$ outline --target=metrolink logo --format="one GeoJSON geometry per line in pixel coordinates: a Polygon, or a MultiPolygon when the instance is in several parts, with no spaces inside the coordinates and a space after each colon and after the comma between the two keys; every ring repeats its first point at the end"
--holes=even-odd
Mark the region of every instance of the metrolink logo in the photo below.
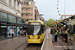
{"type": "Polygon", "coordinates": [[[74,46],[56,46],[54,47],[61,48],[70,49],[74,49],[74,46]]]}

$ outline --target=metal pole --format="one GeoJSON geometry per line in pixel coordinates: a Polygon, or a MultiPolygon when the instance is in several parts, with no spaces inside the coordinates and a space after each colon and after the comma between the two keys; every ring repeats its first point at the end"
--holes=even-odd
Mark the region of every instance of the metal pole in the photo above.
{"type": "Polygon", "coordinates": [[[64,1],[64,17],[65,15],[65,0],[64,1]]]}

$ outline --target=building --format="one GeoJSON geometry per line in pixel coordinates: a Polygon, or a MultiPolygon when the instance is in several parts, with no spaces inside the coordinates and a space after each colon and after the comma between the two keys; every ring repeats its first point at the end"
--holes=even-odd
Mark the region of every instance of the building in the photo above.
{"type": "Polygon", "coordinates": [[[61,20],[63,20],[72,16],[73,15],[61,15],[61,20]]]}
{"type": "Polygon", "coordinates": [[[42,18],[43,14],[39,14],[39,21],[40,19],[43,23],[44,22],[44,18],[43,17],[42,18]]]}
{"type": "Polygon", "coordinates": [[[30,20],[37,20],[37,10],[38,12],[36,5],[35,7],[35,2],[32,0],[22,0],[22,12],[21,16],[25,19],[25,23],[26,23],[30,20]]]}
{"type": "Polygon", "coordinates": [[[35,5],[35,20],[39,20],[39,12],[37,7],[35,5]]]}
{"type": "Polygon", "coordinates": [[[24,24],[24,20],[22,16],[21,18],[21,7],[20,0],[0,0],[0,38],[1,36],[4,37],[12,37],[10,36],[12,33],[13,30],[14,32],[14,36],[17,36],[18,35],[18,31],[21,30],[24,24]]]}

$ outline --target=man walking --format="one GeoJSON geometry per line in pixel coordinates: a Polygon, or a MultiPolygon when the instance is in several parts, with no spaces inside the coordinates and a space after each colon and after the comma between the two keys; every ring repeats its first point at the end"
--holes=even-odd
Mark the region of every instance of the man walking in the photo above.
{"type": "Polygon", "coordinates": [[[54,44],[55,34],[55,30],[54,25],[51,30],[52,37],[52,41],[54,44]]]}
{"type": "Polygon", "coordinates": [[[47,27],[47,40],[48,38],[49,33],[50,35],[50,30],[48,26],[47,27]]]}

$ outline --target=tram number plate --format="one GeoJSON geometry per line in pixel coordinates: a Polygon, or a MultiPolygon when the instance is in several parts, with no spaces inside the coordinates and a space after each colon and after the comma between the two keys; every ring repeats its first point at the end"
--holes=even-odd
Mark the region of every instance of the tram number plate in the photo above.
{"type": "Polygon", "coordinates": [[[31,38],[34,39],[36,38],[31,38]]]}

